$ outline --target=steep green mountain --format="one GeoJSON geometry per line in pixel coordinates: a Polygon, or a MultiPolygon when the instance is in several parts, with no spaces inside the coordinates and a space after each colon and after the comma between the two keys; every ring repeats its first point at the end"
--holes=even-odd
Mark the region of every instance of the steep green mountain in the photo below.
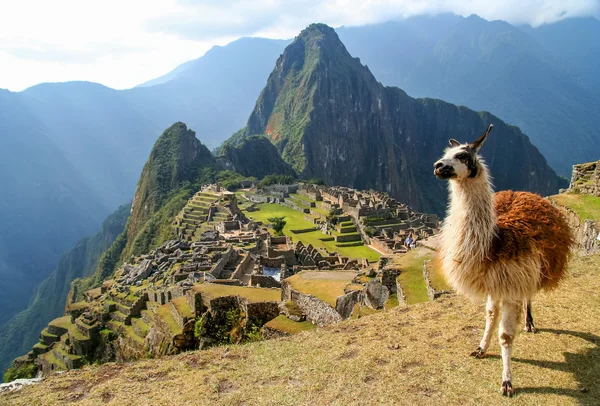
{"type": "Polygon", "coordinates": [[[189,197],[181,198],[182,189],[189,189],[192,194],[194,183],[197,189],[200,184],[208,182],[214,176],[216,169],[215,160],[210,151],[195,136],[195,132],[188,129],[184,123],[177,122],[163,132],[156,142],[142,171],[135,194],[132,205],[131,215],[127,227],[127,253],[138,252],[144,252],[157,236],[161,234],[162,223],[156,218],[157,213],[163,212],[168,208],[173,212],[173,216],[178,212],[189,197]]]}
{"type": "Polygon", "coordinates": [[[220,150],[220,156],[226,158],[229,164],[231,169],[245,176],[253,176],[258,178],[262,178],[271,174],[279,174],[295,176],[294,169],[282,159],[277,150],[266,137],[256,135],[236,140],[236,136],[232,136],[232,142],[225,143],[220,150]]]}
{"type": "MultiPolygon", "coordinates": [[[[68,293],[70,289],[71,281],[77,278],[87,277],[92,274],[98,265],[101,254],[110,247],[113,242],[124,229],[129,212],[129,205],[124,205],[106,219],[99,232],[91,236],[79,240],[74,247],[61,256],[55,270],[37,288],[35,294],[26,309],[16,315],[0,328],[0,370],[6,369],[13,358],[26,352],[38,340],[39,332],[49,321],[63,314],[68,293]]],[[[11,292],[2,292],[6,295],[11,292]]]]}
{"type": "Polygon", "coordinates": [[[304,178],[320,178],[331,184],[347,185],[362,189],[382,190],[420,210],[442,212],[445,206],[446,187],[432,176],[432,164],[439,157],[450,138],[466,141],[476,138],[490,123],[495,124],[494,135],[488,140],[484,152],[498,188],[530,190],[545,194],[554,193],[563,183],[546,163],[545,159],[516,126],[510,126],[488,113],[480,113],[435,99],[414,99],[398,88],[384,87],[358,59],[351,57],[333,29],[323,24],[313,24],[301,33],[279,58],[250,116],[242,138],[264,133],[278,149],[284,159],[304,178]]]}
{"type": "Polygon", "coordinates": [[[351,53],[358,56],[385,85],[398,86],[414,97],[434,97],[478,110],[486,110],[520,127],[548,160],[549,164],[563,176],[570,175],[572,165],[578,162],[595,160],[600,154],[600,130],[596,117],[600,107],[600,97],[597,91],[598,41],[598,21],[594,19],[586,20],[586,24],[570,20],[529,30],[522,30],[503,21],[487,21],[474,15],[467,18],[453,15],[441,15],[433,17],[424,16],[378,25],[337,29],[340,37],[351,53]]]}

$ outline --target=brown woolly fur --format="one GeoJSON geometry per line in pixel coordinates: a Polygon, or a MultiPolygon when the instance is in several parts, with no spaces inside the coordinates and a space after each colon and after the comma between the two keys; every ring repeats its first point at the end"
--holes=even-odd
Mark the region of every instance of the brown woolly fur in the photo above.
{"type": "Polygon", "coordinates": [[[492,243],[489,259],[493,261],[511,260],[521,255],[535,252],[540,255],[541,273],[538,289],[550,290],[556,288],[565,275],[571,246],[574,242],[572,233],[563,215],[547,200],[538,195],[526,192],[503,191],[495,194],[494,198],[497,226],[497,231],[492,243]]]}

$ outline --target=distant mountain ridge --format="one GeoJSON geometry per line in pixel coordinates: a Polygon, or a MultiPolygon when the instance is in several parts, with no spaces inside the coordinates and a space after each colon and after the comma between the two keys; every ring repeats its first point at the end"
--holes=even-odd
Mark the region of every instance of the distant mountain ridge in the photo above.
{"type": "Polygon", "coordinates": [[[280,152],[283,158],[304,178],[320,178],[331,184],[384,191],[419,210],[442,213],[446,204],[446,186],[432,176],[432,164],[441,154],[450,138],[468,141],[474,139],[492,122],[496,132],[483,149],[498,189],[518,189],[534,191],[545,195],[555,193],[564,183],[547,164],[542,155],[516,127],[508,125],[487,112],[479,113],[435,99],[413,99],[400,89],[381,85],[366,67],[350,55],[334,30],[324,24],[313,24],[299,34],[278,60],[248,120],[242,138],[260,134],[266,135],[280,152]]]}

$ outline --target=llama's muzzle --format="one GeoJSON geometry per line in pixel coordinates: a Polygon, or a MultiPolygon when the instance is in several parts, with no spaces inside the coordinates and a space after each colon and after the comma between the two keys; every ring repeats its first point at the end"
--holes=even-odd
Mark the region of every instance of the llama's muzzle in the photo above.
{"type": "Polygon", "coordinates": [[[452,166],[444,164],[442,161],[437,161],[434,165],[434,174],[437,178],[442,179],[448,179],[452,178],[456,176],[454,169],[452,166]]]}

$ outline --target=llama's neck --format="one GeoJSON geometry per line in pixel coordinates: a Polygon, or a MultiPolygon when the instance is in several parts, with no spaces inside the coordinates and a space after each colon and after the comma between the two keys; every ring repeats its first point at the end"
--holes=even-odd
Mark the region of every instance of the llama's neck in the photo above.
{"type": "Polygon", "coordinates": [[[495,231],[496,220],[494,208],[494,200],[492,188],[485,166],[479,176],[474,179],[470,178],[457,181],[450,181],[450,202],[448,215],[444,227],[444,249],[451,259],[458,262],[469,261],[481,261],[488,255],[495,231]]]}

